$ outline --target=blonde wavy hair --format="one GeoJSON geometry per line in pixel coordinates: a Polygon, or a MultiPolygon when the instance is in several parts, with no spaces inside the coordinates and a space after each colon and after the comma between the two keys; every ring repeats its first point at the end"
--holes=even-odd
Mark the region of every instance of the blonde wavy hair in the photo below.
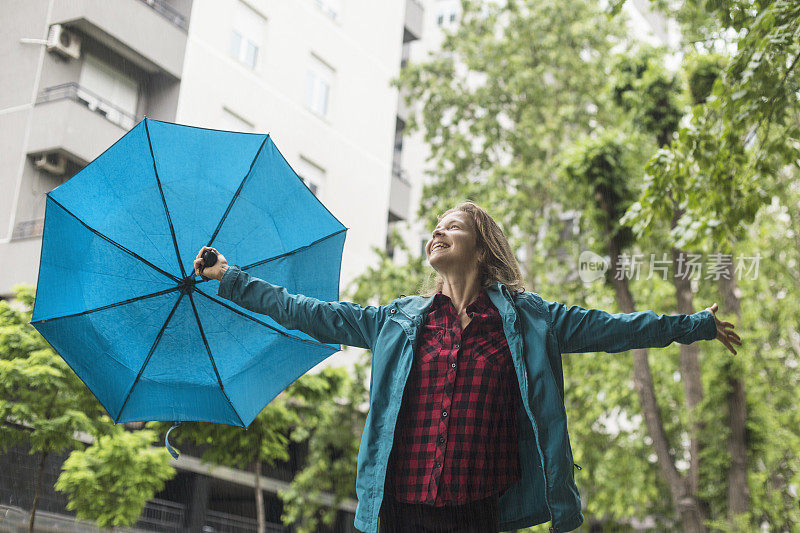
{"type": "MultiPolygon", "coordinates": [[[[524,283],[519,265],[516,258],[502,229],[486,210],[470,201],[466,201],[446,211],[437,217],[438,222],[448,214],[457,211],[467,214],[471,219],[476,232],[477,241],[478,259],[481,287],[488,288],[497,281],[503,284],[512,292],[524,292],[524,283]]],[[[432,268],[427,280],[422,284],[420,294],[424,296],[431,296],[442,290],[444,279],[432,268]]]]}

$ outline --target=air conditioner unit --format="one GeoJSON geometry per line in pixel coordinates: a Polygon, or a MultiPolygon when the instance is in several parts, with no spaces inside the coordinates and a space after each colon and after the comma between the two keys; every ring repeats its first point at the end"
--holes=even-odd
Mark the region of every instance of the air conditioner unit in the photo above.
{"type": "Polygon", "coordinates": [[[34,165],[37,169],[56,175],[62,175],[66,172],[67,162],[67,158],[64,154],[56,152],[47,152],[34,157],[34,165]]]}
{"type": "Polygon", "coordinates": [[[81,39],[73,32],[69,31],[59,24],[55,24],[50,27],[47,43],[47,50],[67,58],[80,59],[81,39]]]}

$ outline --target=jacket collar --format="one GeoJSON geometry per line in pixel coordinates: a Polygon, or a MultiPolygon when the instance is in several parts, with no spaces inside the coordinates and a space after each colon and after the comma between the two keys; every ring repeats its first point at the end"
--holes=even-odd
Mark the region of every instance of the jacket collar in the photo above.
{"type": "MultiPolygon", "coordinates": [[[[435,296],[424,297],[416,295],[395,300],[395,304],[400,312],[401,316],[405,315],[408,318],[419,323],[429,310],[435,296]]],[[[511,296],[506,286],[496,280],[487,290],[488,295],[492,302],[498,310],[501,316],[516,315],[511,296]]]]}

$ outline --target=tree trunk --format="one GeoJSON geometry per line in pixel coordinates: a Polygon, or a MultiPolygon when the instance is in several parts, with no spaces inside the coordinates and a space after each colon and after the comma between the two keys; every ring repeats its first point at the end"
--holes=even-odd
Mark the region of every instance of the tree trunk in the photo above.
{"type": "MultiPolygon", "coordinates": [[[[704,427],[697,410],[703,398],[703,390],[699,357],[698,345],[694,343],[689,345],[680,344],[680,366],[681,378],[684,384],[686,407],[689,412],[690,430],[690,464],[688,478],[689,491],[693,494],[697,494],[699,489],[701,448],[700,435],[704,427]]],[[[686,260],[686,253],[680,249],[672,247],[674,277],[673,282],[676,290],[677,310],[680,314],[694,314],[693,297],[690,280],[687,276],[678,277],[679,265],[686,260]]],[[[706,502],[701,502],[701,514],[705,519],[708,510],[706,502]]]]}
{"type": "MultiPolygon", "coordinates": [[[[662,423],[648,360],[648,352],[644,349],[634,349],[633,353],[634,371],[634,383],[638,394],[648,433],[652,440],[660,470],[669,488],[674,508],[682,523],[682,531],[690,533],[705,533],[706,529],[703,523],[698,500],[691,490],[687,479],[680,474],[675,466],[667,436],[662,423]]],[[[621,246],[617,236],[613,235],[610,221],[615,219],[614,207],[604,193],[603,188],[598,188],[595,193],[598,204],[606,215],[605,229],[611,266],[610,273],[612,282],[621,311],[627,313],[635,312],[635,304],[626,278],[622,275],[620,261],[621,246]]]]}
{"type": "MultiPolygon", "coordinates": [[[[749,489],[747,483],[747,444],[746,425],[747,415],[744,376],[739,365],[731,361],[727,366],[728,374],[729,394],[727,399],[731,432],[728,445],[731,462],[728,477],[728,497],[729,519],[738,514],[746,512],[749,508],[750,500],[749,489]]],[[[738,288],[734,273],[733,263],[729,263],[724,275],[720,276],[719,283],[720,290],[726,311],[735,313],[737,328],[742,328],[741,308],[738,288]]]]}
{"type": "Polygon", "coordinates": [[[28,532],[33,533],[34,529],[35,514],[38,504],[44,467],[48,452],[41,452],[41,456],[37,471],[37,475],[35,493],[31,511],[28,532]]]}
{"type": "Polygon", "coordinates": [[[258,533],[265,533],[266,531],[265,511],[264,506],[263,496],[261,488],[260,477],[262,467],[262,463],[259,458],[255,463],[255,491],[256,505],[258,528],[258,533]]]}

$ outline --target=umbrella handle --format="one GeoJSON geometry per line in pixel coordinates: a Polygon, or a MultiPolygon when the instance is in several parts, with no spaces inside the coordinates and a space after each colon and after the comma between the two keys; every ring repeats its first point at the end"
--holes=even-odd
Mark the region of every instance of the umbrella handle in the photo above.
{"type": "Polygon", "coordinates": [[[202,276],[202,272],[205,268],[213,266],[217,261],[217,255],[214,251],[210,250],[205,250],[202,254],[203,268],[201,271],[201,276],[204,280],[209,281],[210,279],[203,275],[202,276]]]}
{"type": "Polygon", "coordinates": [[[169,440],[169,433],[174,429],[180,425],[181,421],[176,421],[172,427],[168,430],[165,436],[165,445],[168,451],[174,459],[178,459],[179,453],[170,445],[169,440]]]}

